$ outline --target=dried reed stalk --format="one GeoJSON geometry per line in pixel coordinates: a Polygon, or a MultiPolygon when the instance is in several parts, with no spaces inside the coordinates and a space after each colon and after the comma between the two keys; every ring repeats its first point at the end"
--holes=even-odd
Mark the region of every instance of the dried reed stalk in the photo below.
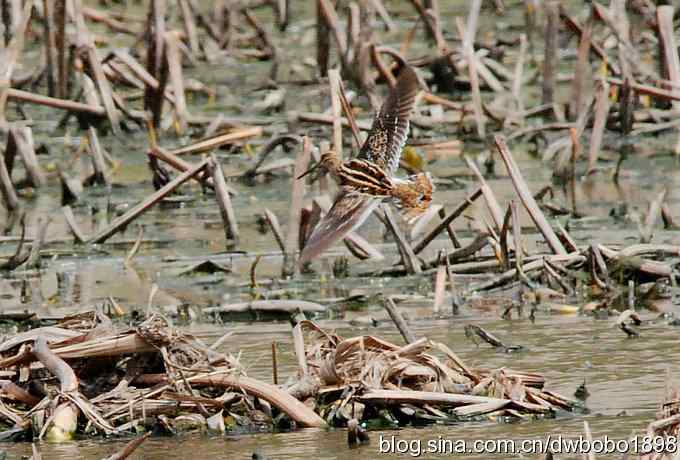
{"type": "Polygon", "coordinates": [[[495,137],[495,142],[508,171],[519,197],[536,225],[544,236],[548,244],[556,255],[566,255],[567,252],[537,204],[526,183],[506,143],[504,136],[496,134],[495,137]]]}
{"type": "Polygon", "coordinates": [[[175,111],[178,135],[184,133],[188,126],[187,118],[188,113],[185,95],[184,79],[182,69],[180,49],[180,32],[172,30],[164,33],[165,47],[165,55],[167,59],[169,79],[173,90],[173,94],[175,102],[175,111]]]}
{"type": "MultiPolygon", "coordinates": [[[[204,376],[200,375],[190,377],[186,380],[196,387],[202,387],[207,386],[226,389],[238,390],[262,399],[268,402],[286,414],[297,423],[304,427],[313,427],[320,428],[326,426],[326,422],[311,409],[289,394],[275,386],[252,378],[221,373],[217,374],[204,376]]],[[[141,376],[138,381],[150,384],[155,384],[168,382],[165,374],[157,374],[148,379],[141,376]]]]}
{"type": "Polygon", "coordinates": [[[282,253],[285,252],[285,246],[283,234],[279,223],[278,219],[274,213],[267,209],[265,209],[264,214],[266,220],[269,226],[282,253]]]}
{"type": "Polygon", "coordinates": [[[75,238],[77,243],[81,244],[85,242],[86,238],[79,227],[77,223],[74,215],[72,210],[70,206],[66,205],[61,208],[68,226],[75,238]]]}
{"type": "Polygon", "coordinates": [[[571,102],[570,119],[576,120],[581,112],[583,110],[585,88],[589,67],[589,61],[591,42],[591,38],[593,27],[593,19],[591,15],[580,37],[576,66],[575,67],[571,102]]]}
{"type": "Polygon", "coordinates": [[[401,255],[402,262],[404,265],[408,274],[420,274],[422,271],[421,265],[410,244],[407,240],[403,232],[400,228],[388,204],[383,204],[381,207],[385,216],[385,223],[387,227],[392,233],[394,235],[399,252],[401,255]]]}
{"type": "Polygon", "coordinates": [[[198,154],[221,147],[221,146],[253,137],[257,137],[262,135],[263,131],[262,127],[257,126],[255,127],[245,127],[237,129],[232,132],[219,134],[211,137],[174,150],[167,152],[172,155],[198,154]]]}
{"type": "Polygon", "coordinates": [[[55,96],[58,79],[57,56],[57,44],[55,30],[55,15],[54,6],[55,0],[43,0],[44,37],[44,51],[46,59],[46,70],[48,93],[49,96],[55,96]]]}
{"type": "Polygon", "coordinates": [[[609,86],[606,81],[600,80],[597,85],[596,89],[595,116],[591,136],[589,149],[587,174],[595,171],[605,129],[610,106],[609,93],[609,86]]]}
{"type": "Polygon", "coordinates": [[[467,61],[470,80],[472,91],[473,108],[477,127],[477,133],[480,139],[485,139],[485,120],[483,112],[481,95],[477,70],[477,61],[473,46],[477,29],[479,13],[481,6],[481,0],[472,0],[462,45],[462,51],[463,55],[467,61]]]}
{"type": "Polygon", "coordinates": [[[89,146],[89,150],[92,157],[92,163],[94,168],[93,181],[101,185],[110,186],[110,178],[108,174],[103,152],[96,130],[93,126],[89,126],[87,134],[87,138],[89,146]]]}
{"type": "MultiPolygon", "coordinates": [[[[676,96],[680,96],[680,78],[680,59],[678,53],[678,46],[675,38],[673,21],[674,13],[674,7],[670,5],[662,5],[657,8],[657,14],[659,34],[662,47],[665,67],[669,80],[677,85],[671,88],[671,92],[676,96]]],[[[679,136],[675,146],[675,153],[680,155],[680,127],[678,127],[679,136]]],[[[674,101],[672,105],[675,111],[680,110],[680,101],[674,101]]]]}
{"type": "Polygon", "coordinates": [[[83,49],[90,68],[105,110],[112,127],[113,133],[120,134],[119,116],[113,98],[113,91],[109,82],[104,73],[101,59],[95,46],[93,38],[85,23],[85,21],[82,11],[82,0],[72,0],[77,32],[78,48],[83,49]]]}
{"type": "Polygon", "coordinates": [[[426,235],[414,246],[413,250],[415,254],[419,253],[429,245],[437,236],[440,233],[444,230],[458,217],[478,198],[483,195],[482,187],[480,187],[466,197],[464,201],[445,218],[432,230],[426,235]]]}
{"type": "Polygon", "coordinates": [[[150,110],[153,115],[152,121],[154,126],[158,127],[160,125],[165,88],[167,81],[168,69],[164,43],[165,30],[166,0],[150,0],[149,5],[149,12],[147,20],[147,59],[146,66],[148,73],[154,77],[158,83],[158,87],[154,87],[147,83],[144,96],[144,106],[145,110],[150,110]]]}
{"type": "Polygon", "coordinates": [[[19,199],[6,164],[6,157],[4,158],[0,158],[0,192],[2,193],[4,204],[9,211],[13,211],[19,208],[19,199]]]}
{"type": "Polygon", "coordinates": [[[406,343],[409,344],[416,342],[416,337],[412,331],[399,311],[391,297],[387,297],[384,302],[384,306],[403,338],[406,343]]]}
{"type": "Polygon", "coordinates": [[[489,186],[473,160],[466,156],[466,162],[469,168],[474,172],[481,184],[481,190],[494,223],[495,227],[500,230],[503,224],[503,214],[502,209],[495,196],[490,186],[489,186]]]}
{"type": "MultiPolygon", "coordinates": [[[[4,59],[0,63],[0,126],[5,125],[7,122],[5,115],[6,105],[8,98],[8,93],[11,87],[12,74],[17,66],[22,55],[25,41],[26,31],[30,20],[33,7],[33,0],[25,1],[20,22],[17,27],[4,55],[4,59]]],[[[15,7],[19,6],[16,3],[15,7]]]]}
{"type": "Polygon", "coordinates": [[[560,2],[552,0],[545,3],[546,24],[545,31],[545,50],[543,68],[542,104],[552,104],[554,101],[555,81],[558,58],[558,46],[557,41],[558,37],[559,17],[559,8],[560,2]]]}
{"type": "Polygon", "coordinates": [[[36,155],[35,150],[32,129],[29,127],[18,127],[10,129],[8,141],[8,150],[11,142],[21,158],[25,168],[29,182],[33,187],[37,188],[45,186],[47,182],[46,176],[40,165],[36,155]]]}
{"type": "MultiPolygon", "coordinates": [[[[55,354],[49,347],[45,338],[39,337],[35,342],[32,350],[35,357],[59,380],[61,393],[65,394],[77,392],[79,383],[77,378],[71,367],[62,359],[55,354]]],[[[68,402],[64,402],[57,406],[53,414],[50,418],[51,424],[46,422],[43,432],[47,431],[47,439],[52,440],[59,441],[67,439],[72,439],[75,434],[77,427],[77,420],[79,411],[75,404],[68,402]]]]}
{"type": "Polygon", "coordinates": [[[343,156],[342,145],[342,126],[341,122],[342,118],[341,114],[340,85],[341,79],[340,74],[338,69],[332,69],[328,72],[331,103],[333,122],[333,148],[338,155],[338,158],[342,160],[343,156]]]}
{"type": "Polygon", "coordinates": [[[310,162],[312,146],[310,139],[306,135],[303,139],[301,148],[296,160],[293,177],[290,209],[285,244],[284,258],[282,270],[283,276],[291,276],[295,274],[298,268],[296,261],[297,247],[299,240],[299,236],[302,204],[306,187],[305,181],[295,179],[307,171],[310,162]]]}
{"type": "Polygon", "coordinates": [[[209,169],[211,173],[215,190],[216,199],[218,203],[224,226],[226,240],[230,239],[237,242],[239,236],[238,227],[235,214],[228,191],[221,165],[213,153],[211,156],[211,161],[209,165],[209,169]]]}

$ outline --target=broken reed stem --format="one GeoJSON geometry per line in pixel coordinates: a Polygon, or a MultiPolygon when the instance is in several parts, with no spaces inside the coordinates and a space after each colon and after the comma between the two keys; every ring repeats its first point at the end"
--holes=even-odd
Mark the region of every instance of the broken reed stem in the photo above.
{"type": "Polygon", "coordinates": [[[0,13],[2,17],[2,21],[4,30],[4,46],[8,47],[12,37],[11,8],[9,0],[0,0],[0,13]]]}
{"type": "MultiPolygon", "coordinates": [[[[450,240],[451,240],[453,247],[457,249],[461,247],[460,242],[451,223],[446,226],[446,230],[450,240]]],[[[441,207],[438,212],[440,219],[444,220],[447,218],[445,208],[441,207]]]]}
{"type": "Polygon", "coordinates": [[[416,342],[416,337],[406,322],[404,318],[399,311],[397,307],[391,297],[387,297],[384,302],[385,309],[386,309],[391,319],[392,319],[407,345],[416,342]]]}
{"type": "Polygon", "coordinates": [[[93,126],[89,126],[87,134],[87,138],[89,145],[90,154],[92,155],[92,162],[94,169],[94,182],[106,186],[110,185],[110,180],[107,173],[107,169],[101,145],[96,130],[93,126]]]}
{"type": "Polygon", "coordinates": [[[211,153],[210,160],[209,169],[211,173],[215,190],[216,199],[218,203],[224,226],[225,234],[225,238],[238,242],[238,228],[235,213],[231,201],[222,169],[221,165],[215,155],[211,153]]]}
{"type": "Polygon", "coordinates": [[[446,270],[447,268],[445,262],[446,258],[442,251],[439,255],[439,263],[437,267],[437,271],[435,277],[434,294],[433,307],[433,311],[435,314],[439,313],[441,305],[443,304],[446,288],[446,284],[447,274],[446,270]]]}
{"type": "Polygon", "coordinates": [[[650,243],[653,237],[654,227],[661,214],[662,204],[667,196],[667,190],[665,189],[657,195],[655,199],[651,201],[648,212],[643,225],[640,231],[640,243],[650,243]]]}
{"type": "Polygon", "coordinates": [[[309,375],[309,370],[305,352],[305,348],[304,337],[302,330],[302,325],[299,321],[293,328],[292,330],[294,349],[298,363],[298,372],[299,376],[303,377],[309,375]]]}
{"type": "MultiPolygon", "coordinates": [[[[333,123],[333,117],[329,115],[307,112],[291,112],[299,121],[323,124],[332,125],[333,123]]],[[[361,120],[356,123],[357,128],[361,130],[367,131],[371,129],[371,123],[367,121],[361,120]]],[[[342,118],[342,125],[345,126],[352,127],[348,119],[342,118]]]]}
{"type": "Polygon", "coordinates": [[[267,209],[264,209],[264,215],[266,220],[269,226],[282,253],[286,252],[285,251],[285,244],[283,235],[278,219],[274,213],[267,209]]]}
{"type": "Polygon", "coordinates": [[[138,252],[141,246],[144,233],[144,225],[138,225],[138,232],[137,237],[133,245],[127,253],[123,263],[127,267],[129,267],[134,258],[138,252]]]}
{"type": "Polygon", "coordinates": [[[477,127],[477,133],[480,139],[485,139],[485,125],[479,81],[477,70],[477,60],[474,49],[474,37],[476,36],[479,13],[481,6],[481,0],[473,0],[471,4],[465,31],[462,48],[463,55],[467,61],[470,81],[471,85],[474,114],[477,127]]]}
{"type": "Polygon", "coordinates": [[[272,365],[273,379],[273,383],[274,385],[278,385],[278,365],[277,356],[278,352],[277,343],[276,341],[273,341],[271,345],[272,357],[272,365]]]}
{"type": "Polygon", "coordinates": [[[355,143],[356,148],[360,149],[362,145],[359,128],[355,117],[352,111],[350,103],[346,95],[346,92],[342,80],[339,81],[340,99],[344,114],[352,132],[355,143]]]}
{"type": "MultiPolygon", "coordinates": [[[[602,62],[611,73],[615,75],[620,75],[621,71],[618,65],[611,59],[609,59],[606,52],[601,45],[594,41],[591,34],[590,41],[590,49],[602,62]]],[[[583,28],[578,23],[575,19],[568,14],[564,7],[560,3],[560,17],[567,27],[580,39],[584,32],[583,28]]]]}
{"type": "Polygon", "coordinates": [[[43,0],[44,38],[44,52],[46,59],[46,70],[48,93],[49,96],[56,96],[56,87],[58,80],[57,57],[57,50],[55,30],[55,17],[54,6],[55,0],[43,0]]]}
{"type": "Polygon", "coordinates": [[[72,368],[61,358],[54,353],[49,347],[44,337],[38,337],[35,342],[32,351],[35,358],[41,362],[60,382],[60,389],[62,393],[66,393],[73,392],[78,390],[78,380],[72,368]]]}
{"type": "Polygon", "coordinates": [[[63,99],[68,99],[68,94],[70,73],[68,72],[67,63],[67,56],[66,23],[66,0],[54,0],[54,16],[55,36],[56,58],[57,75],[56,90],[56,97],[63,99]]]}
{"type": "Polygon", "coordinates": [[[354,58],[354,53],[358,51],[361,47],[361,38],[359,38],[361,34],[361,10],[356,2],[351,2],[347,8],[347,54],[348,52],[347,61],[351,63],[354,58]]]}
{"type": "MultiPolygon", "coordinates": [[[[222,373],[204,376],[199,375],[186,378],[194,387],[207,386],[233,390],[249,394],[266,401],[288,415],[293,420],[303,427],[315,427],[319,428],[327,426],[326,422],[311,409],[280,388],[255,379],[243,376],[233,376],[222,373]]],[[[168,379],[166,374],[150,374],[146,379],[144,375],[137,378],[136,381],[150,384],[167,383],[168,379]]]]}
{"type": "Polygon", "coordinates": [[[504,136],[497,134],[494,136],[496,145],[505,164],[514,186],[520,199],[530,215],[532,219],[541,232],[554,253],[558,255],[567,255],[566,250],[538,206],[525,181],[508,147],[504,136]]]}
{"type": "Polygon", "coordinates": [[[72,210],[70,206],[66,205],[61,208],[68,226],[71,231],[72,232],[77,243],[81,244],[85,242],[86,238],[77,224],[75,217],[72,210]]]}
{"type": "Polygon", "coordinates": [[[481,190],[486,202],[488,208],[497,230],[501,230],[503,223],[503,212],[492,190],[479,170],[473,160],[466,156],[465,158],[467,166],[474,172],[481,184],[481,190]]]}
{"type": "MultiPolygon", "coordinates": [[[[147,153],[163,161],[175,169],[180,172],[186,172],[195,166],[195,164],[187,161],[176,155],[159,147],[154,148],[152,147],[147,153]]],[[[214,187],[212,178],[203,174],[198,174],[193,179],[202,184],[206,184],[210,187],[214,187]]],[[[227,185],[226,184],[227,189],[231,195],[236,195],[236,191],[227,185]]]]}
{"type": "Polygon", "coordinates": [[[121,216],[116,219],[107,227],[98,232],[88,240],[88,243],[102,243],[119,231],[124,228],[132,221],[147,211],[166,196],[171,193],[178,187],[191,178],[204,171],[210,160],[206,158],[198,164],[180,175],[153,194],[121,216]]]}
{"type": "Polygon", "coordinates": [[[554,98],[556,71],[558,59],[558,46],[559,8],[560,2],[552,0],[545,3],[546,26],[545,29],[545,53],[543,67],[542,104],[553,104],[554,98]]]}
{"type": "Polygon", "coordinates": [[[295,274],[298,268],[296,262],[297,246],[299,243],[299,238],[302,204],[306,187],[305,181],[296,179],[308,169],[311,157],[312,145],[309,137],[304,136],[302,142],[301,150],[297,157],[294,169],[290,209],[285,243],[284,258],[282,270],[283,276],[291,276],[295,274]]]}
{"type": "MultiPolygon", "coordinates": [[[[674,17],[674,7],[670,5],[662,5],[657,8],[657,15],[659,34],[663,52],[664,62],[668,80],[677,85],[680,84],[680,59],[678,53],[678,46],[675,39],[673,19],[674,17]]],[[[680,154],[680,126],[677,129],[679,135],[674,149],[676,154],[680,154]]],[[[673,86],[670,92],[677,96],[680,95],[680,88],[673,86]]],[[[680,102],[674,101],[672,105],[675,110],[680,110],[680,102]]]]}
{"type": "Polygon", "coordinates": [[[413,251],[415,254],[419,254],[423,250],[444,230],[458,217],[478,198],[482,195],[482,187],[480,187],[466,197],[464,201],[445,218],[419,242],[414,246],[413,251]]]}
{"type": "Polygon", "coordinates": [[[331,69],[328,73],[329,84],[333,122],[333,149],[337,154],[339,159],[343,160],[342,143],[342,123],[340,93],[340,74],[338,69],[331,69]]]}
{"type": "Polygon", "coordinates": [[[515,252],[515,267],[517,270],[517,274],[521,273],[521,269],[523,262],[523,256],[524,252],[521,237],[521,226],[519,217],[519,213],[517,204],[515,200],[511,200],[510,205],[510,209],[512,221],[512,225],[513,237],[515,252]]]}
{"type": "Polygon", "coordinates": [[[168,68],[164,45],[166,0],[150,0],[149,5],[149,12],[147,20],[146,41],[147,56],[146,67],[148,73],[154,77],[159,84],[156,88],[147,81],[145,85],[144,100],[144,109],[152,112],[153,125],[157,127],[160,126],[165,89],[168,77],[168,68]]]}
{"type": "Polygon", "coordinates": [[[103,460],[124,460],[128,458],[143,442],[151,436],[152,432],[150,431],[146,433],[133,439],[126,444],[122,450],[108,457],[103,460]]]}
{"type": "Polygon", "coordinates": [[[408,274],[418,274],[422,273],[421,264],[395,219],[394,215],[391,210],[388,204],[383,204],[381,207],[385,216],[385,223],[387,227],[393,234],[405,268],[408,274]]]}
{"type": "Polygon", "coordinates": [[[510,225],[511,213],[511,206],[509,205],[507,207],[499,237],[500,243],[500,249],[501,259],[500,257],[501,269],[504,271],[510,269],[510,258],[508,246],[508,237],[510,225]]]}
{"type": "Polygon", "coordinates": [[[452,315],[456,315],[459,314],[461,305],[462,305],[461,299],[457,291],[453,273],[451,269],[450,263],[447,257],[445,255],[444,260],[446,269],[446,273],[448,278],[452,305],[452,315]]]}
{"type": "Polygon", "coordinates": [[[165,44],[165,55],[167,60],[169,79],[172,87],[175,103],[176,126],[178,134],[185,133],[188,126],[187,118],[188,114],[185,95],[184,80],[182,68],[182,60],[180,50],[180,37],[178,31],[169,31],[164,34],[165,44]]]}
{"type": "MultiPolygon", "coordinates": [[[[520,34],[520,49],[514,71],[512,85],[512,93],[516,102],[517,110],[520,113],[524,111],[524,105],[522,101],[521,91],[525,57],[527,52],[528,44],[526,34],[520,34]]],[[[520,122],[524,122],[523,118],[520,122]]]]}
{"type": "Polygon", "coordinates": [[[201,153],[218,148],[223,145],[246,139],[252,137],[260,136],[263,132],[263,128],[259,126],[255,126],[253,127],[245,127],[237,129],[232,132],[224,133],[213,136],[195,143],[190,144],[187,146],[178,148],[169,152],[174,155],[196,154],[201,153]]]}
{"type": "Polygon", "coordinates": [[[5,158],[0,158],[0,191],[2,194],[5,205],[9,211],[13,211],[19,208],[19,199],[6,164],[5,158]]]}
{"type": "Polygon", "coordinates": [[[82,9],[82,0],[72,0],[77,32],[78,49],[83,49],[90,68],[100,96],[112,129],[115,134],[120,134],[119,116],[114,101],[112,88],[104,72],[102,65],[102,61],[95,46],[93,37],[86,25],[82,9]]]}
{"type": "MultiPolygon", "coordinates": [[[[25,40],[26,31],[30,20],[33,9],[33,0],[25,1],[20,22],[8,46],[4,53],[3,59],[0,63],[0,126],[5,125],[7,121],[5,116],[6,106],[9,91],[11,87],[11,82],[13,73],[18,64],[21,57],[22,57],[25,40]]],[[[15,3],[14,6],[18,7],[20,3],[15,3]]]]}
{"type": "Polygon", "coordinates": [[[577,61],[574,72],[572,103],[570,113],[570,120],[576,120],[583,109],[583,103],[586,81],[588,75],[591,40],[593,25],[593,18],[591,12],[591,16],[588,20],[580,38],[577,61]]]}
{"type": "Polygon", "coordinates": [[[77,113],[86,113],[98,117],[102,117],[106,116],[106,111],[102,106],[96,105],[95,106],[79,102],[45,96],[26,91],[11,88],[6,91],[7,100],[13,100],[46,106],[77,113]]]}
{"type": "Polygon", "coordinates": [[[337,54],[341,60],[343,68],[347,68],[347,48],[348,50],[345,34],[340,29],[338,16],[334,6],[330,0],[318,0],[318,6],[321,18],[325,21],[328,28],[331,31],[337,47],[337,54]]]}
{"type": "Polygon", "coordinates": [[[187,39],[189,46],[192,55],[197,56],[200,54],[200,49],[197,28],[195,20],[195,15],[188,0],[178,0],[180,10],[183,22],[185,35],[187,39]]]}
{"type": "Polygon", "coordinates": [[[37,234],[32,243],[31,249],[25,266],[30,269],[33,268],[40,268],[41,264],[41,260],[40,251],[46,239],[48,226],[51,222],[51,217],[45,218],[39,217],[37,221],[37,234]]]}
{"type": "Polygon", "coordinates": [[[330,41],[330,30],[324,17],[323,6],[321,0],[317,0],[316,5],[316,37],[317,59],[317,64],[319,71],[319,77],[326,77],[328,74],[329,61],[330,41]]]}
{"type": "Polygon", "coordinates": [[[8,148],[10,148],[10,143],[13,143],[13,147],[21,158],[24,165],[29,182],[33,187],[38,188],[46,185],[47,181],[45,174],[42,169],[36,156],[34,145],[32,129],[29,127],[18,127],[10,129],[8,140],[8,148]]]}
{"type": "Polygon", "coordinates": [[[596,89],[595,116],[592,129],[589,149],[588,160],[587,175],[595,171],[597,163],[608,116],[610,107],[609,92],[609,84],[603,80],[599,80],[596,89]]]}
{"type": "Polygon", "coordinates": [[[391,32],[396,30],[396,26],[391,17],[387,9],[381,0],[369,0],[373,8],[378,14],[384,23],[387,30],[391,32]]]}
{"type": "MultiPolygon", "coordinates": [[[[33,346],[32,352],[36,359],[40,361],[50,373],[52,373],[60,381],[60,392],[65,395],[72,394],[78,391],[79,382],[72,368],[61,358],[56,355],[49,347],[44,337],[38,337],[33,346]]],[[[51,424],[46,423],[42,431],[47,433],[47,438],[56,441],[72,438],[77,428],[77,419],[80,412],[75,404],[71,402],[63,402],[55,409],[51,419],[51,424]]]]}

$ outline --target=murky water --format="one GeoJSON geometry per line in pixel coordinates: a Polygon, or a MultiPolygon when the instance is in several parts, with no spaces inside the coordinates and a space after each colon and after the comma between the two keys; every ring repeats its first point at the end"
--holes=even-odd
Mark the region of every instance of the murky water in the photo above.
{"type": "MultiPolygon", "coordinates": [[[[0,309],[3,313],[30,310],[45,318],[90,309],[112,294],[125,310],[145,309],[152,283],[161,287],[152,304],[170,312],[183,303],[201,320],[185,326],[192,331],[216,337],[231,329],[236,334],[224,343],[224,350],[239,350],[251,376],[271,381],[270,343],[277,340],[282,354],[279,372],[284,379],[295,371],[288,323],[217,323],[200,315],[203,307],[250,298],[249,269],[257,255],[265,255],[256,270],[265,297],[275,290],[287,297],[320,300],[357,293],[432,293],[432,278],[334,278],[327,274],[328,259],[313,264],[325,275],[306,275],[298,282],[279,281],[281,262],[273,236],[258,232],[257,218],[266,208],[277,214],[285,230],[291,176],[282,173],[252,188],[234,179],[229,184],[240,193],[233,199],[242,238],[231,254],[226,251],[220,213],[212,197],[204,197],[195,183],[183,187],[187,199],[158,205],[96,251],[74,245],[59,208],[60,189],[54,179],[32,199],[24,200],[30,237],[34,237],[39,216],[52,216],[47,247],[51,253],[40,273],[20,272],[0,277],[0,309]],[[232,273],[194,276],[179,275],[190,265],[210,258],[232,266],[232,273]],[[123,265],[124,256],[136,238],[138,225],[144,226],[144,242],[131,267],[123,265]]],[[[550,314],[544,305],[533,323],[525,316],[502,321],[493,303],[483,310],[467,305],[458,317],[435,317],[428,300],[404,308],[417,334],[445,342],[473,367],[507,367],[545,374],[548,388],[569,395],[585,380],[591,394],[587,401],[588,414],[561,414],[555,419],[507,424],[494,420],[371,432],[372,444],[349,450],[344,430],[301,430],[294,432],[220,436],[187,434],[174,438],[150,438],[132,457],[141,459],[207,458],[247,459],[257,450],[273,459],[317,458],[322,459],[377,458],[381,448],[380,438],[407,440],[544,439],[549,435],[574,438],[583,434],[583,421],[587,419],[595,438],[606,435],[617,440],[642,431],[655,415],[668,378],[678,379],[677,360],[680,356],[678,329],[648,313],[639,339],[628,340],[612,320],[550,314]],[[472,323],[483,326],[509,343],[524,345],[525,351],[508,355],[470,342],[464,337],[463,326],[472,323]]],[[[615,142],[605,150],[608,171],[577,182],[575,191],[576,205],[583,218],[569,220],[570,232],[580,242],[630,243],[637,240],[637,226],[630,216],[645,214],[648,202],[665,186],[668,190],[667,202],[673,215],[680,216],[680,163],[667,153],[676,136],[672,134],[634,145],[634,155],[624,163],[619,183],[610,180],[617,154],[615,142]],[[624,205],[629,209],[628,219],[612,219],[609,212],[624,205]]],[[[123,136],[102,138],[106,150],[121,163],[110,194],[102,188],[89,189],[74,211],[82,230],[89,235],[116,216],[104,213],[109,201],[122,212],[152,192],[146,160],[147,136],[142,131],[123,136]]],[[[190,101],[195,112],[270,117],[267,134],[286,132],[286,113],[263,114],[250,111],[249,103],[265,98],[270,64],[232,61],[216,66],[201,64],[187,72],[218,91],[214,104],[200,95],[190,101]]],[[[320,321],[348,336],[363,333],[401,341],[379,304],[369,303],[368,309],[355,312],[341,307],[333,319],[320,321]],[[350,327],[348,321],[370,315],[381,321],[377,328],[350,327]]],[[[66,161],[79,142],[77,131],[50,133],[56,123],[52,112],[26,108],[34,122],[37,142],[48,146],[47,166],[66,161]]],[[[478,184],[457,155],[438,159],[427,166],[440,178],[455,178],[462,186],[439,186],[434,201],[452,209],[478,184]]],[[[71,443],[40,445],[44,459],[101,458],[119,449],[126,440],[84,440],[71,443]]],[[[551,170],[530,154],[527,144],[510,146],[533,192],[551,182],[551,170]]],[[[285,110],[325,110],[324,88],[283,85],[288,91],[285,110]]],[[[383,264],[351,261],[353,274],[397,262],[392,242],[383,243],[381,224],[372,219],[359,231],[389,256],[383,264]]],[[[296,31],[285,36],[290,46],[282,47],[283,56],[297,57],[295,47],[312,47],[315,26],[307,19],[291,24],[296,31]]],[[[489,182],[502,206],[516,197],[499,159],[489,182]]],[[[237,175],[253,163],[250,154],[218,153],[227,174],[237,175]]],[[[679,244],[680,232],[658,230],[654,242],[679,244]]],[[[30,444],[2,444],[12,458],[30,454],[30,444]]],[[[453,225],[465,241],[472,236],[468,219],[460,218],[453,225]]],[[[497,30],[519,27],[521,14],[500,20],[497,30]]],[[[571,196],[557,185],[553,201],[571,207],[571,196]]],[[[446,17],[466,13],[465,2],[451,2],[446,17]]],[[[449,243],[442,239],[422,254],[429,259],[449,243]]],[[[16,244],[0,240],[0,257],[12,255],[16,244]]],[[[281,68],[282,81],[300,78],[286,64],[281,68]]],[[[466,213],[472,217],[486,212],[481,199],[466,213]]],[[[162,144],[168,148],[191,140],[162,137],[162,144]]],[[[466,458],[504,458],[520,456],[480,454],[466,458]]],[[[84,175],[85,165],[77,162],[71,174],[84,175]]],[[[473,143],[465,147],[470,153],[483,150],[482,145],[473,143]]],[[[246,150],[258,150],[263,140],[254,140],[246,150]]],[[[380,458],[404,458],[408,455],[382,453],[380,458]]],[[[526,214],[521,218],[527,232],[533,232],[526,214]]],[[[414,127],[412,137],[427,136],[427,132],[414,127]]],[[[669,301],[663,308],[677,314],[677,307],[669,301]]],[[[385,41],[398,47],[399,34],[385,41]]],[[[303,66],[309,79],[315,69],[303,66]]],[[[331,254],[347,253],[339,245],[331,254]]],[[[9,217],[0,208],[0,223],[9,217]]],[[[419,458],[439,458],[428,453],[419,458]]]]}
{"type": "MultiPolygon", "coordinates": [[[[151,438],[131,458],[140,459],[182,459],[200,452],[202,458],[248,459],[255,450],[275,459],[318,458],[322,459],[371,458],[406,458],[411,455],[380,453],[382,439],[383,452],[388,449],[386,442],[393,437],[409,441],[445,440],[474,442],[479,439],[547,440],[548,436],[575,439],[583,435],[583,421],[588,420],[594,439],[626,440],[632,433],[641,434],[653,418],[664,393],[668,375],[672,380],[680,377],[675,363],[680,359],[680,348],[677,344],[678,329],[661,322],[646,323],[641,329],[641,339],[627,339],[611,320],[598,320],[575,316],[542,315],[533,323],[526,319],[506,321],[482,317],[466,309],[456,319],[442,320],[414,321],[414,332],[448,343],[468,365],[494,368],[503,366],[544,373],[549,388],[569,396],[585,379],[590,395],[586,402],[589,414],[559,414],[557,418],[508,424],[492,420],[469,423],[438,424],[420,428],[408,427],[371,431],[371,444],[355,449],[348,449],[345,430],[300,430],[295,432],[218,436],[202,434],[185,434],[175,438],[151,438]],[[498,352],[485,345],[477,347],[464,337],[463,326],[470,323],[484,326],[508,343],[524,345],[527,350],[512,354],[498,352]]],[[[271,382],[269,343],[275,340],[280,344],[280,378],[284,379],[295,371],[288,326],[283,324],[253,325],[240,324],[233,329],[238,333],[225,343],[225,349],[242,348],[242,362],[251,364],[248,374],[271,382]]],[[[41,444],[41,450],[47,459],[82,458],[99,458],[120,448],[125,441],[84,441],[62,444],[41,444]]],[[[363,330],[340,328],[339,333],[347,335],[361,333],[378,335],[389,340],[399,340],[391,324],[386,322],[382,326],[363,330]]],[[[2,445],[11,455],[28,454],[31,446],[19,443],[2,445]]],[[[465,458],[521,458],[517,455],[477,454],[465,458]]],[[[424,454],[417,458],[442,458],[442,455],[424,454]]],[[[524,458],[543,458],[537,455],[525,455],[524,458]]],[[[330,327],[340,322],[321,323],[330,327]]],[[[559,458],[581,458],[577,456],[559,456],[559,458]]],[[[601,455],[597,458],[621,458],[601,455]]]]}

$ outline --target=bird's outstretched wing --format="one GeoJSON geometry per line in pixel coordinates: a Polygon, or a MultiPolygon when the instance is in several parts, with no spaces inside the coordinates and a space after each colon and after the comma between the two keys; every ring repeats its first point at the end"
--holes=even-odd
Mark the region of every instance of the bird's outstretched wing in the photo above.
{"type": "Polygon", "coordinates": [[[373,123],[367,138],[359,153],[358,158],[369,160],[381,168],[389,175],[393,175],[396,171],[401,156],[401,152],[408,136],[409,119],[419,88],[419,84],[417,75],[412,67],[406,65],[399,75],[396,86],[391,90],[389,95],[383,104],[373,123]]]}
{"type": "Polygon", "coordinates": [[[360,193],[343,188],[337,196],[331,208],[314,229],[303,249],[298,263],[302,264],[316,257],[363,223],[383,198],[360,193]]]}

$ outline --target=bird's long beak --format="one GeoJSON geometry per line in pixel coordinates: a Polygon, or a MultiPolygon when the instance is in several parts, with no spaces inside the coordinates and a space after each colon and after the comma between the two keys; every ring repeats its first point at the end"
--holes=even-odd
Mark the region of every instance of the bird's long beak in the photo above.
{"type": "Polygon", "coordinates": [[[301,179],[306,176],[315,171],[321,166],[321,162],[319,162],[305,172],[300,175],[296,178],[297,180],[301,179]]]}

